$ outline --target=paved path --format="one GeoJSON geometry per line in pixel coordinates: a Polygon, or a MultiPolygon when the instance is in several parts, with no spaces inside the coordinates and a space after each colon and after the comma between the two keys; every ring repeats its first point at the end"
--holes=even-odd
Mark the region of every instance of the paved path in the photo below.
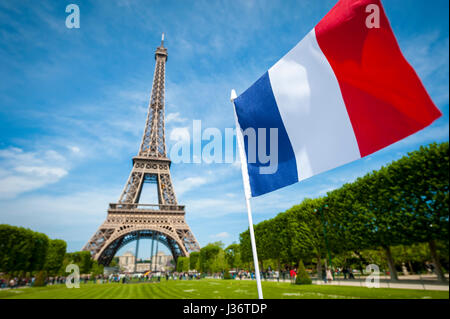
{"type": "MultiPolygon", "coordinates": [[[[394,283],[387,280],[380,279],[379,288],[394,288],[409,289],[428,290],[432,290],[449,291],[449,285],[436,283],[435,282],[431,283],[425,280],[422,281],[418,280],[400,280],[394,283]]],[[[313,284],[324,285],[332,285],[353,286],[366,287],[365,279],[360,280],[356,279],[354,280],[340,280],[330,281],[326,283],[317,280],[313,281],[313,284]]]]}
{"type": "MultiPolygon", "coordinates": [[[[406,276],[399,276],[399,282],[391,282],[389,276],[380,276],[380,288],[396,288],[407,289],[430,290],[449,291],[449,285],[441,282],[437,281],[436,276],[432,275],[410,275],[406,276]]],[[[317,280],[316,278],[312,278],[313,284],[322,285],[334,285],[351,286],[366,287],[365,279],[366,277],[357,278],[356,279],[348,280],[344,280],[343,278],[339,278],[336,280],[325,283],[321,280],[317,280]]],[[[291,282],[287,279],[285,280],[280,280],[280,282],[291,282]]],[[[277,281],[272,279],[262,280],[265,281],[277,281]]],[[[447,277],[448,280],[448,274],[447,277]]]]}

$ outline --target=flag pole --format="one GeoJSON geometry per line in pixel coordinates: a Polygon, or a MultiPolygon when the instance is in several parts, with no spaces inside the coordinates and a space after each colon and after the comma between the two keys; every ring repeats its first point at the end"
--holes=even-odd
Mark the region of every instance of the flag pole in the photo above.
{"type": "Polygon", "coordinates": [[[253,258],[255,269],[255,273],[257,285],[258,295],[259,299],[263,299],[263,294],[261,284],[260,274],[256,246],[254,233],[252,217],[250,201],[250,200],[246,195],[246,201],[248,216],[249,224],[249,228],[251,243],[252,248],[253,258]]]}
{"type": "MultiPolygon", "coordinates": [[[[245,185],[246,181],[242,167],[246,162],[244,145],[242,145],[241,140],[239,136],[240,132],[240,128],[235,112],[236,126],[236,131],[237,141],[240,152],[241,170],[243,179],[247,210],[248,216],[249,225],[249,229],[252,251],[254,264],[258,295],[259,299],[263,299],[263,295],[260,276],[259,266],[254,232],[250,200],[250,195],[248,191],[245,191],[245,185]]],[[[234,100],[237,96],[234,88],[231,92],[231,102],[233,103],[234,113],[235,111],[234,100]]]]}

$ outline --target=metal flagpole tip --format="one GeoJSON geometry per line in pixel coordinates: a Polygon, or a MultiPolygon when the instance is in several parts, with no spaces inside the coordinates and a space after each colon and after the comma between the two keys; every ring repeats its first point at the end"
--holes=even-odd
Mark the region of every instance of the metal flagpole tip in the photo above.
{"type": "Polygon", "coordinates": [[[237,97],[236,91],[233,89],[232,88],[230,98],[231,102],[235,102],[234,101],[237,97]]]}

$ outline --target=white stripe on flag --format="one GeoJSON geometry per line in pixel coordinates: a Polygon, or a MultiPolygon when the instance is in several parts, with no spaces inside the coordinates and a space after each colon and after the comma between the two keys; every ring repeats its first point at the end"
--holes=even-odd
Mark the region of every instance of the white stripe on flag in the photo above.
{"type": "Polygon", "coordinates": [[[270,81],[277,105],[296,157],[298,175],[299,181],[355,160],[361,157],[353,129],[343,100],[338,82],[332,69],[317,42],[314,28],[303,40],[269,70],[270,81]]]}

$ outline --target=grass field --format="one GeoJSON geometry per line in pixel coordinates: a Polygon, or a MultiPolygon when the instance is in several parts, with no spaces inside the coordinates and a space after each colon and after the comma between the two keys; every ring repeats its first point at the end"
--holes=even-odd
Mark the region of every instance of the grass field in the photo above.
{"type": "MultiPolygon", "coordinates": [[[[81,284],[79,288],[68,289],[65,285],[57,285],[44,287],[12,289],[0,291],[0,298],[39,299],[218,299],[222,298],[231,299],[248,299],[257,298],[256,283],[251,281],[220,280],[204,279],[199,281],[163,281],[159,283],[147,283],[125,284],[117,283],[95,284],[81,284]]],[[[273,282],[263,282],[264,297],[268,299],[342,299],[350,298],[363,299],[449,299],[449,291],[426,291],[420,290],[375,288],[315,285],[302,286],[273,282]]]]}

